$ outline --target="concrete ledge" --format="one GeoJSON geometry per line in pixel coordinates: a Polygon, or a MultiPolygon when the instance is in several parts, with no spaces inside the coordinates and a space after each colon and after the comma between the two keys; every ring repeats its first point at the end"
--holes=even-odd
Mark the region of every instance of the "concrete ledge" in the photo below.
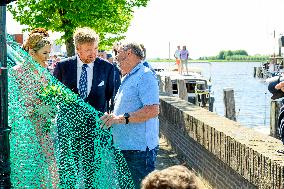
{"type": "Polygon", "coordinates": [[[161,133],[166,137],[168,141],[178,154],[183,157],[185,161],[205,178],[213,187],[220,188],[284,188],[283,174],[284,166],[284,155],[276,151],[284,148],[281,141],[269,136],[264,135],[253,130],[240,125],[240,124],[182,100],[161,94],[160,97],[160,125],[161,133]]]}

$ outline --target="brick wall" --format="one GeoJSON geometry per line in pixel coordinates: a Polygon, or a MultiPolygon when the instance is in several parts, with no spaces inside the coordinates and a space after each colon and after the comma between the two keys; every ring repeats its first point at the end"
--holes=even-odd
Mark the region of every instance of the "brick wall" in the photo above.
{"type": "Polygon", "coordinates": [[[194,169],[215,188],[221,189],[232,188],[283,188],[284,184],[283,177],[284,155],[276,152],[279,149],[284,149],[284,147],[280,141],[276,139],[256,132],[237,123],[215,114],[206,110],[174,97],[169,97],[164,95],[160,95],[160,113],[159,117],[161,134],[165,137],[172,147],[177,153],[188,165],[194,169]]]}

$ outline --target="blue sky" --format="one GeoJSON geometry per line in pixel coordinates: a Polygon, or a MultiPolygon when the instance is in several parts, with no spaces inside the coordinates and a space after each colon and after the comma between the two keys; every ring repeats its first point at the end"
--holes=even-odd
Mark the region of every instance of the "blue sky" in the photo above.
{"type": "MultiPolygon", "coordinates": [[[[171,58],[177,45],[187,45],[191,58],[197,58],[201,56],[208,56],[217,55],[220,50],[231,50],[244,49],[250,54],[270,54],[277,50],[277,44],[273,37],[273,31],[276,30],[276,38],[282,33],[284,34],[284,19],[283,14],[284,0],[151,0],[146,8],[140,8],[135,10],[135,15],[127,34],[127,40],[146,44],[148,58],[169,58],[169,42],[171,58]]],[[[7,31],[10,33],[16,33],[20,31],[21,27],[17,23],[13,21],[11,15],[7,13],[7,31]]]]}

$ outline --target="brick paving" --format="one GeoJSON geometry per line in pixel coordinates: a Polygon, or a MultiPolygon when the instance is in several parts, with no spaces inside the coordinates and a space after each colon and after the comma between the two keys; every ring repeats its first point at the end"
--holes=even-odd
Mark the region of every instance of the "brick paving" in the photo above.
{"type": "MultiPolygon", "coordinates": [[[[177,165],[184,164],[178,158],[176,153],[173,150],[170,145],[169,146],[165,139],[161,138],[160,137],[159,145],[159,149],[157,157],[156,169],[159,170],[175,165],[177,165]]],[[[207,183],[202,178],[198,177],[197,178],[201,184],[201,189],[214,189],[207,183]]]]}
{"type": "Polygon", "coordinates": [[[171,148],[167,143],[165,139],[161,138],[160,137],[159,148],[159,149],[157,157],[156,169],[160,170],[174,165],[178,165],[181,164],[181,163],[177,157],[177,155],[171,148]]]}

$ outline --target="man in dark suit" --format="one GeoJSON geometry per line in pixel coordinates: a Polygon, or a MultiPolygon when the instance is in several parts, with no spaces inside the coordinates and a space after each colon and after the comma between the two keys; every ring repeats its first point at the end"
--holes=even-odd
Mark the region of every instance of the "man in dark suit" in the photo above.
{"type": "MultiPolygon", "coordinates": [[[[76,56],[67,59],[57,64],[54,71],[54,76],[66,86],[81,97],[84,101],[88,103],[98,111],[103,112],[111,111],[108,106],[110,99],[114,96],[120,85],[120,78],[114,74],[114,66],[108,62],[102,59],[97,57],[98,51],[98,44],[99,38],[95,31],[89,28],[78,28],[73,35],[76,51],[76,56]]],[[[84,128],[79,127],[73,128],[76,130],[75,137],[63,132],[65,124],[59,121],[58,122],[58,132],[59,146],[62,141],[63,142],[61,148],[64,144],[64,138],[76,138],[73,143],[74,155],[83,154],[74,159],[77,166],[77,173],[83,169],[85,188],[92,188],[93,173],[88,166],[89,161],[94,159],[94,142],[96,134],[95,123],[91,122],[84,128]]],[[[65,170],[59,168],[60,176],[64,179],[65,170]]],[[[59,158],[60,163],[64,163],[66,158],[63,154],[61,159],[59,158]]],[[[64,108],[61,108],[61,112],[58,116],[58,121],[61,114],[64,118],[64,108]]],[[[78,182],[74,180],[70,182],[78,182]]]]}
{"type": "Polygon", "coordinates": [[[103,112],[108,111],[107,103],[115,93],[119,87],[120,83],[120,78],[114,78],[114,66],[108,62],[102,59],[97,57],[98,49],[98,37],[96,33],[92,30],[88,28],[79,28],[74,34],[74,40],[76,48],[77,54],[76,56],[67,59],[57,64],[57,65],[54,71],[54,76],[60,81],[74,92],[78,94],[82,97],[85,102],[87,102],[97,110],[103,112]],[[80,94],[80,78],[82,82],[86,84],[87,91],[81,90],[84,94],[80,94]],[[81,78],[84,65],[88,67],[86,69],[87,81],[81,78]]]}

